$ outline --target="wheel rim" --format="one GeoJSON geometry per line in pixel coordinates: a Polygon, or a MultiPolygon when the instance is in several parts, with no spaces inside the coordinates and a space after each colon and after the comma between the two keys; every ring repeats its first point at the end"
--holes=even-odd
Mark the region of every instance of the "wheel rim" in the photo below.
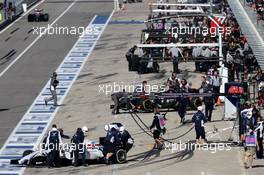
{"type": "Polygon", "coordinates": [[[122,149],[121,149],[117,151],[116,154],[116,159],[118,163],[122,163],[126,162],[126,156],[127,158],[126,153],[126,151],[122,149]]]}

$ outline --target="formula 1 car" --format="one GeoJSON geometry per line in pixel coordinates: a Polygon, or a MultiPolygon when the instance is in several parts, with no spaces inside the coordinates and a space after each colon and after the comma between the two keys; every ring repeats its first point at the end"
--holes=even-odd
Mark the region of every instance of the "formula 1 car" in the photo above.
{"type": "MultiPolygon", "coordinates": [[[[48,152],[45,150],[35,150],[37,151],[29,150],[25,150],[23,154],[21,159],[14,159],[10,161],[10,164],[23,165],[27,166],[46,165],[46,163],[48,152]]],[[[99,139],[99,143],[97,143],[90,141],[86,141],[85,143],[86,147],[85,152],[86,150],[86,162],[93,163],[103,163],[104,161],[104,157],[105,157],[103,149],[104,149],[103,142],[104,138],[103,137],[99,139]]],[[[61,166],[67,166],[72,165],[73,159],[73,147],[71,144],[68,148],[68,144],[64,144],[60,150],[60,160],[58,160],[61,166]]],[[[120,163],[125,163],[127,157],[126,152],[122,147],[122,145],[120,145],[115,148],[115,150],[113,158],[113,162],[120,163]]],[[[81,160],[81,156],[80,154],[79,160],[81,160]]]]}
{"type": "Polygon", "coordinates": [[[47,13],[43,13],[43,9],[36,9],[35,8],[34,13],[29,14],[28,17],[28,22],[48,22],[49,20],[49,14],[47,13]]]}
{"type": "MultiPolygon", "coordinates": [[[[138,112],[151,112],[153,111],[155,106],[158,105],[160,109],[168,109],[178,110],[179,104],[181,100],[183,94],[181,93],[172,93],[173,96],[170,96],[170,93],[152,93],[148,94],[138,93],[132,93],[128,94],[130,95],[129,103],[125,102],[128,100],[122,100],[122,98],[119,102],[119,109],[121,109],[125,111],[131,110],[133,105],[135,110],[138,112]]],[[[190,110],[196,110],[198,106],[202,105],[202,101],[200,97],[198,96],[193,96],[192,93],[188,94],[189,93],[185,93],[184,95],[186,99],[187,103],[187,108],[190,110]]],[[[110,108],[113,109],[115,105],[110,105],[110,108]]]]}

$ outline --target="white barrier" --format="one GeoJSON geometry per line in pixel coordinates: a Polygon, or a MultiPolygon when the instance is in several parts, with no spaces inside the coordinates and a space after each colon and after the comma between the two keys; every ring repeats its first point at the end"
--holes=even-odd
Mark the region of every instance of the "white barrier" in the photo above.
{"type": "Polygon", "coordinates": [[[169,9],[162,10],[164,9],[154,9],[153,12],[156,13],[204,13],[204,11],[202,9],[198,8],[196,9],[186,9],[188,10],[184,9],[180,10],[176,9],[178,10],[171,9],[167,10],[169,9]]]}
{"type": "Polygon", "coordinates": [[[192,43],[184,44],[180,43],[176,43],[174,44],[137,44],[137,47],[142,48],[153,48],[157,47],[161,48],[164,47],[162,48],[167,47],[195,47],[199,46],[204,47],[215,47],[219,46],[219,43],[192,43]]]}
{"type": "MultiPolygon", "coordinates": [[[[163,3],[149,3],[149,5],[154,6],[181,6],[196,7],[210,7],[211,5],[209,4],[173,4],[167,3],[169,4],[163,3]]],[[[216,6],[214,5],[212,5],[212,6],[216,6]]]]}

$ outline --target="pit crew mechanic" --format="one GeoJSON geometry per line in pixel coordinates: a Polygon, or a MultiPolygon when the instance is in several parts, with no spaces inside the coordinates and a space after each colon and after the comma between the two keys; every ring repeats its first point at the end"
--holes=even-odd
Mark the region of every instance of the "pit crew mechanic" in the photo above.
{"type": "Polygon", "coordinates": [[[74,146],[73,153],[74,157],[73,164],[76,168],[78,165],[79,154],[80,156],[81,154],[82,160],[81,165],[86,166],[87,166],[86,161],[86,146],[84,145],[85,133],[88,132],[88,128],[84,126],[83,128],[77,128],[77,130],[75,134],[73,136],[71,140],[72,145],[74,146]]]}
{"type": "Polygon", "coordinates": [[[203,107],[201,106],[199,106],[198,109],[198,111],[194,114],[192,118],[193,126],[195,126],[196,136],[196,144],[204,144],[205,142],[205,131],[204,124],[207,122],[205,116],[202,111],[203,111],[203,107]]]}
{"type": "Polygon", "coordinates": [[[117,147],[121,147],[122,148],[127,152],[133,147],[134,140],[131,136],[130,134],[121,123],[112,123],[108,125],[105,125],[106,136],[104,140],[104,146],[105,162],[106,164],[110,164],[113,162],[109,159],[111,159],[115,152],[117,147]]]}
{"type": "Polygon", "coordinates": [[[47,164],[48,168],[54,167],[58,167],[59,165],[59,149],[60,149],[59,147],[62,142],[61,135],[55,124],[54,125],[53,123],[52,128],[49,132],[46,141],[45,149],[48,151],[47,160],[47,164]]]}

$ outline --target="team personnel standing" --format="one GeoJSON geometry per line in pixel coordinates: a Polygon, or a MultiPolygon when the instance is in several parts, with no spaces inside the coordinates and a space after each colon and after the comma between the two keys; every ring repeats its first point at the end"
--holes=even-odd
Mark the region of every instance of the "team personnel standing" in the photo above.
{"type": "MultiPolygon", "coordinates": [[[[213,98],[210,96],[206,97],[204,97],[205,111],[205,117],[207,120],[207,121],[211,122],[212,114],[214,108],[214,104],[215,104],[214,98],[213,98]]],[[[212,93],[210,90],[206,92],[211,93],[212,93]]]]}
{"type": "Polygon", "coordinates": [[[124,127],[125,126],[121,126],[119,130],[121,135],[121,140],[125,148],[126,152],[128,152],[132,147],[134,143],[134,139],[132,138],[130,134],[124,127]]]}
{"type": "Polygon", "coordinates": [[[257,150],[257,158],[259,159],[263,159],[263,136],[264,132],[263,127],[263,122],[260,115],[259,117],[258,115],[257,122],[257,128],[255,130],[257,134],[257,141],[259,146],[259,150],[257,150]]]}
{"type": "Polygon", "coordinates": [[[213,93],[216,93],[215,98],[215,102],[217,102],[219,96],[218,94],[220,93],[220,89],[222,82],[222,80],[219,76],[219,75],[218,71],[214,71],[213,76],[212,76],[210,84],[212,85],[213,89],[213,93]]]}
{"type": "Polygon", "coordinates": [[[163,147],[164,143],[163,139],[160,138],[161,133],[162,134],[165,134],[166,130],[165,126],[166,124],[166,119],[164,115],[160,114],[160,112],[158,108],[156,106],[155,111],[155,113],[152,123],[151,127],[150,125],[150,130],[154,129],[153,132],[153,137],[155,141],[154,147],[152,148],[157,149],[161,149],[163,147]]]}
{"type": "MultiPolygon", "coordinates": [[[[187,111],[188,99],[186,97],[182,96],[180,97],[179,98],[178,112],[178,116],[179,115],[181,119],[181,123],[184,124],[186,112],[187,111]]],[[[182,79],[181,82],[180,93],[188,93],[189,91],[189,87],[187,81],[184,79],[182,79]]]]}
{"type": "Polygon", "coordinates": [[[62,144],[61,134],[57,128],[56,124],[52,125],[52,129],[48,132],[48,135],[46,140],[46,144],[45,146],[46,150],[48,150],[47,160],[47,164],[48,168],[49,168],[53,167],[58,166],[60,144],[62,144]]]}
{"type": "Polygon", "coordinates": [[[202,82],[200,88],[199,87],[199,92],[204,93],[208,91],[209,86],[205,76],[202,76],[201,78],[202,82]]]}
{"type": "Polygon", "coordinates": [[[168,91],[167,91],[168,93],[179,92],[180,90],[180,84],[178,79],[176,73],[172,73],[172,75],[168,78],[166,83],[168,87],[168,91]]]}
{"type": "Polygon", "coordinates": [[[194,114],[192,118],[192,122],[194,123],[196,134],[196,143],[199,144],[204,144],[205,140],[205,130],[204,125],[206,121],[206,119],[202,111],[203,111],[203,110],[202,106],[199,106],[198,109],[198,111],[194,114]]]}
{"type": "Polygon", "coordinates": [[[105,163],[107,164],[111,164],[112,162],[111,163],[110,159],[113,155],[115,150],[115,145],[116,145],[120,144],[121,140],[121,138],[119,134],[119,130],[118,132],[117,128],[108,126],[104,128],[107,132],[106,137],[104,141],[104,154],[106,155],[105,158],[105,163]]]}
{"type": "Polygon", "coordinates": [[[45,105],[47,105],[49,101],[52,101],[53,99],[54,105],[54,106],[58,106],[57,101],[57,96],[56,89],[59,83],[59,81],[57,79],[57,74],[58,73],[54,72],[51,78],[50,83],[50,91],[52,96],[49,98],[47,98],[43,101],[45,101],[45,105]]]}
{"type": "Polygon", "coordinates": [[[134,46],[130,49],[129,50],[126,54],[126,58],[128,62],[128,67],[129,71],[132,71],[133,69],[133,57],[134,53],[137,48],[137,46],[134,46]]]}
{"type": "Polygon", "coordinates": [[[169,47],[168,54],[171,54],[172,59],[173,63],[173,72],[176,73],[180,73],[180,71],[178,67],[179,57],[179,55],[182,55],[182,50],[179,48],[175,47],[171,47],[170,49],[169,47]]]}
{"type": "Polygon", "coordinates": [[[84,139],[85,137],[84,132],[88,131],[86,130],[82,130],[81,128],[77,128],[77,130],[76,132],[73,136],[71,142],[73,143],[74,147],[73,153],[74,157],[74,161],[73,164],[76,168],[78,165],[79,154],[80,156],[81,154],[82,160],[82,164],[83,166],[87,166],[86,161],[86,150],[84,144],[84,139]]]}

